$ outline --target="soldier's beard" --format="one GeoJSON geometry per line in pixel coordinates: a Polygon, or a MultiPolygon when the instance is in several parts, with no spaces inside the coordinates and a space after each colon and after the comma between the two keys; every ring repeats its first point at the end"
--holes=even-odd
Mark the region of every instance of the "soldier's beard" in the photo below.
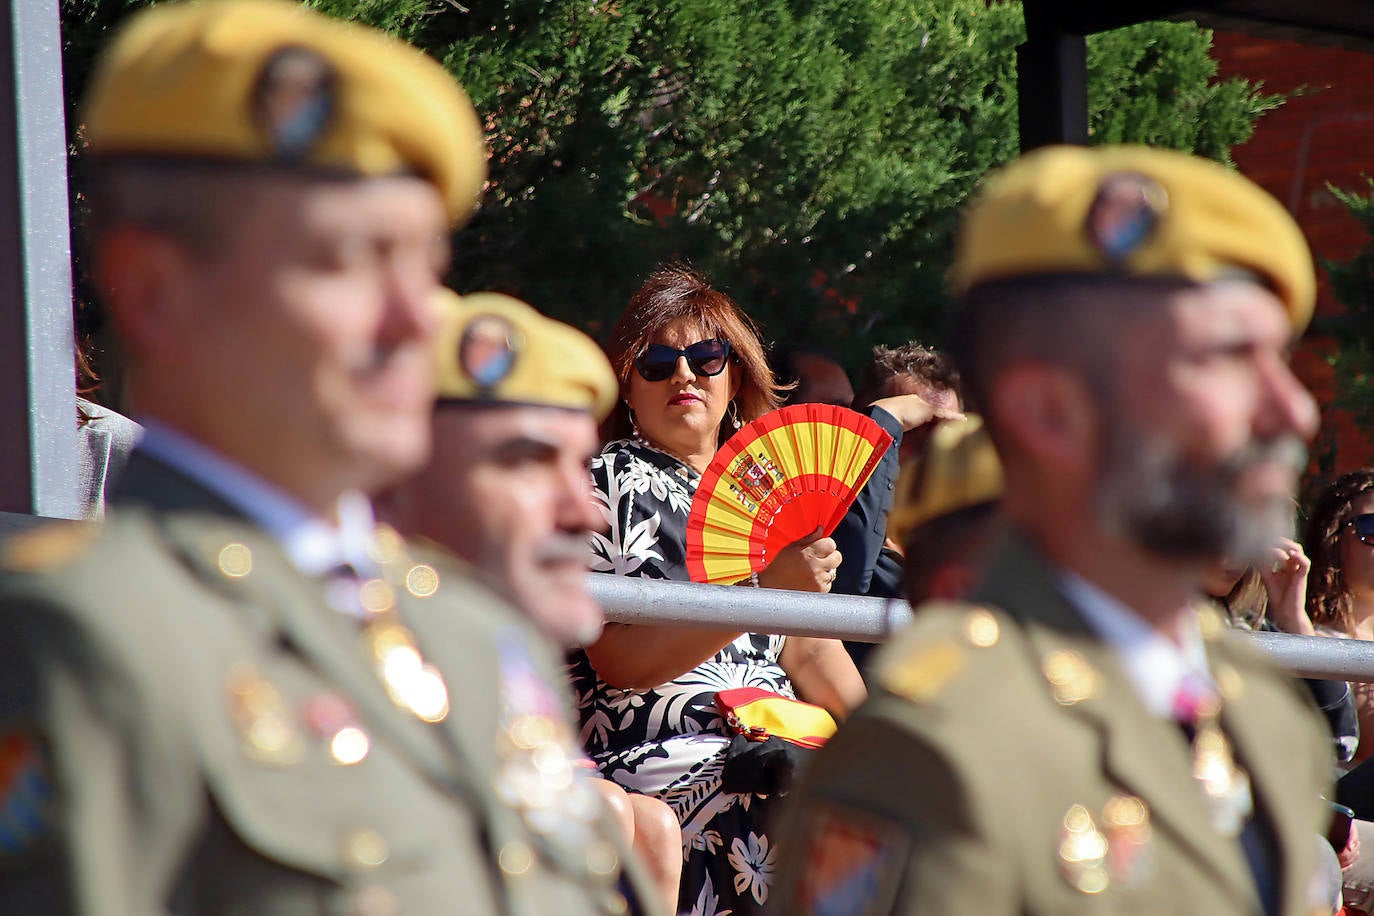
{"type": "Polygon", "coordinates": [[[1279,538],[1293,536],[1293,506],[1290,494],[1278,494],[1265,499],[1247,498],[1239,491],[1243,474],[1258,464],[1276,463],[1291,467],[1296,475],[1307,460],[1303,442],[1292,436],[1253,442],[1226,460],[1210,467],[1197,467],[1162,440],[1144,434],[1127,422],[1116,418],[1106,432],[1104,471],[1095,493],[1098,520],[1107,531],[1130,540],[1154,555],[1176,560],[1227,560],[1246,565],[1266,561],[1279,538]]]}

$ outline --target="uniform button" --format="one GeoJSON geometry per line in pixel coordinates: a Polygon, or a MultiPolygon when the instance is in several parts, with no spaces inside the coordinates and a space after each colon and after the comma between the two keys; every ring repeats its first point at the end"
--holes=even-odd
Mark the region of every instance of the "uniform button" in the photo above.
{"type": "Polygon", "coordinates": [[[996,619],[991,613],[983,609],[977,609],[970,612],[965,621],[965,634],[972,645],[985,648],[995,645],[999,638],[1000,629],[996,619]]]}
{"type": "Polygon", "coordinates": [[[361,762],[367,755],[370,749],[370,739],[363,730],[355,726],[346,726],[334,734],[331,739],[329,749],[331,757],[341,765],[351,765],[361,762]]]}
{"type": "Polygon", "coordinates": [[[416,597],[428,597],[436,593],[438,589],[440,578],[438,573],[433,567],[426,564],[417,564],[409,569],[405,578],[406,587],[409,592],[416,597]]]}
{"type": "Polygon", "coordinates": [[[356,916],[396,916],[399,912],[399,904],[394,894],[386,888],[379,885],[371,885],[361,888],[354,897],[352,912],[356,916]]]}
{"type": "Polygon", "coordinates": [[[627,899],[622,893],[615,891],[609,897],[607,901],[607,912],[612,916],[624,916],[629,913],[629,907],[627,899]]]}
{"type": "Polygon", "coordinates": [[[394,590],[385,580],[378,578],[366,580],[359,588],[359,600],[365,610],[370,613],[375,614],[385,613],[393,608],[395,603],[395,595],[394,590]]]}
{"type": "Polygon", "coordinates": [[[226,545],[219,551],[217,561],[222,574],[231,578],[241,578],[248,575],[252,568],[252,557],[251,550],[244,544],[235,542],[226,545]]]}
{"type": "Polygon", "coordinates": [[[513,840],[506,843],[501,849],[498,855],[498,864],[502,871],[508,875],[517,876],[525,874],[531,868],[533,857],[530,848],[527,844],[519,840],[513,840]]]}
{"type": "Polygon", "coordinates": [[[344,838],[343,849],[345,864],[356,869],[368,869],[377,867],[387,860],[389,851],[386,841],[377,831],[367,828],[359,828],[349,832],[344,838]]]}

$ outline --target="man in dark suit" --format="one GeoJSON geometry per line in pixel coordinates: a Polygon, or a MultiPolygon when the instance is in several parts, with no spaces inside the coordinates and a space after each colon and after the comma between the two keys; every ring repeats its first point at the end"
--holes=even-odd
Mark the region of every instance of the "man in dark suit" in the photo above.
{"type": "Polygon", "coordinates": [[[792,800],[772,906],[777,913],[1308,913],[1325,901],[1309,896],[1327,811],[1319,796],[1330,778],[1329,740],[1309,701],[1261,656],[1192,603],[1207,563],[1262,560],[1289,522],[1292,489],[1317,418],[1314,402],[1287,368],[1287,348],[1313,312],[1314,275],[1303,237],[1284,209],[1246,179],[1204,160],[1146,148],[1057,148],[1032,153],[988,181],[963,226],[953,277],[962,299],[958,347],[966,397],[983,415],[1005,472],[1004,508],[1012,533],[967,603],[930,603],[875,661],[872,695],[821,753],[792,800]]]}
{"type": "Polygon", "coordinates": [[[435,298],[451,223],[471,213],[485,173],[480,124],[464,95],[439,64],[388,37],[281,2],[230,0],[158,7],[135,17],[102,59],[85,110],[92,267],[128,358],[128,400],[147,431],[115,492],[105,527],[49,526],[4,545],[0,564],[0,912],[45,914],[604,913],[626,912],[625,853],[594,794],[575,780],[575,749],[556,737],[566,711],[551,692],[533,689],[537,650],[506,603],[460,576],[445,576],[372,520],[367,494],[415,470],[428,456],[435,298]]]}

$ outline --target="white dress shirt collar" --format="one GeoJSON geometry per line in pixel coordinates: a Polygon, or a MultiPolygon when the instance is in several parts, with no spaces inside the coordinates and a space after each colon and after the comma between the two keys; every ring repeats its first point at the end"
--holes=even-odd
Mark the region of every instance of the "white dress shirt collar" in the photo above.
{"type": "Polygon", "coordinates": [[[1204,645],[1196,618],[1190,615],[1185,620],[1180,633],[1182,645],[1172,642],[1123,603],[1071,571],[1061,569],[1057,575],[1061,591],[1081,614],[1090,628],[1113,649],[1128,679],[1148,710],[1154,715],[1164,718],[1172,718],[1176,696],[1184,682],[1201,683],[1212,689],[1214,683],[1209,673],[1204,645]]]}
{"type": "Polygon", "coordinates": [[[193,439],[154,420],[147,420],[139,450],[197,482],[232,506],[281,544],[290,561],[304,574],[315,577],[346,563],[365,573],[374,566],[368,552],[374,525],[373,511],[367,498],[354,490],[342,495],[337,505],[338,525],[318,516],[296,498],[193,439]]]}

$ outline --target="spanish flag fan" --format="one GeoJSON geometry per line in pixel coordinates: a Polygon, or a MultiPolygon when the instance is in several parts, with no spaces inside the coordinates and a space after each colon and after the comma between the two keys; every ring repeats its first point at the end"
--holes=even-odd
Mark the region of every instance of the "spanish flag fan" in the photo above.
{"type": "Polygon", "coordinates": [[[744,426],[715,454],[696,491],[687,527],[687,564],[692,581],[732,585],[765,568],[781,549],[822,527],[827,535],[833,532],[893,441],[890,435],[868,417],[849,409],[823,404],[798,404],[773,411],[744,426]]]}

